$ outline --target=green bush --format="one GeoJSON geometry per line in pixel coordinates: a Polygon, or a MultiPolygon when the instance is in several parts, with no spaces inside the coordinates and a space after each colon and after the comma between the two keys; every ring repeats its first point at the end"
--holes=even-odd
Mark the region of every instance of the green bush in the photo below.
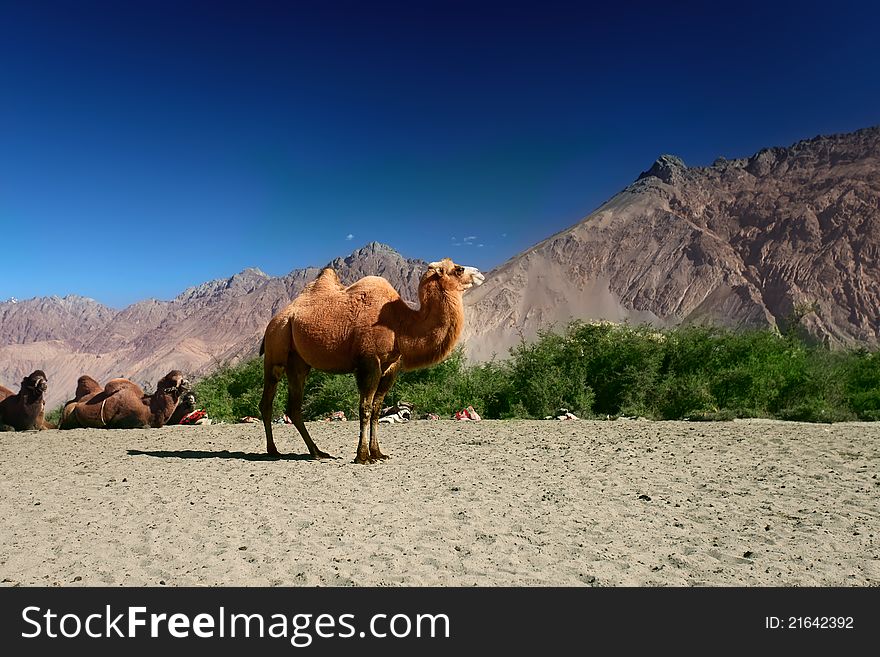
{"type": "Polygon", "coordinates": [[[56,426],[60,423],[61,419],[61,414],[65,405],[62,404],[57,407],[49,412],[45,413],[45,420],[50,423],[56,426]]]}
{"type": "MultiPolygon", "coordinates": [[[[199,408],[204,408],[210,417],[216,420],[228,422],[237,422],[241,417],[248,416],[260,417],[259,407],[263,386],[263,369],[262,358],[258,357],[236,366],[225,366],[194,384],[193,391],[199,408]]],[[[287,396],[287,388],[286,381],[282,379],[276,392],[273,409],[273,418],[283,414],[287,396]]]]}
{"type": "Polygon", "coordinates": [[[631,327],[627,325],[613,325],[608,323],[588,324],[574,321],[567,329],[566,358],[578,363],[576,370],[583,381],[593,392],[594,399],[592,408],[580,408],[582,414],[591,411],[599,416],[634,415],[645,415],[650,413],[649,400],[658,383],[666,342],[664,334],[649,326],[631,327]]]}
{"type": "Polygon", "coordinates": [[[307,379],[304,391],[303,410],[303,417],[307,420],[312,420],[325,418],[335,411],[343,411],[349,420],[359,418],[359,395],[354,377],[350,374],[329,374],[324,372],[312,370],[307,379]]]}
{"type": "Polygon", "coordinates": [[[471,405],[482,415],[489,417],[501,417],[509,412],[509,381],[506,367],[493,362],[467,367],[462,349],[457,348],[446,360],[432,367],[401,373],[392,389],[386,397],[385,405],[406,401],[413,404],[416,417],[429,413],[434,413],[446,418],[471,405]]]}
{"type": "MultiPolygon", "coordinates": [[[[470,365],[460,348],[434,367],[402,373],[384,400],[386,407],[403,400],[414,404],[415,417],[431,412],[447,417],[471,404],[484,418],[543,418],[565,407],[581,417],[631,415],[660,419],[727,420],[742,417],[763,417],[815,422],[832,422],[855,419],[880,420],[880,351],[834,351],[802,341],[797,331],[736,331],[711,327],[694,326],[662,330],[653,327],[574,322],[560,332],[544,331],[532,342],[515,345],[506,360],[470,365]]],[[[199,405],[206,408],[211,416],[233,422],[243,415],[257,415],[262,389],[262,360],[258,358],[234,367],[224,367],[197,383],[195,390],[199,405]]],[[[306,383],[303,411],[306,419],[325,418],[331,411],[344,410],[348,418],[357,418],[358,394],[354,377],[313,371],[306,383]]],[[[286,381],[280,382],[273,413],[280,416],[286,404],[286,381]]]]}
{"type": "Polygon", "coordinates": [[[851,351],[848,371],[845,378],[843,395],[854,413],[859,419],[873,421],[880,420],[880,351],[872,353],[865,350],[851,351]]]}
{"type": "Polygon", "coordinates": [[[582,357],[582,346],[574,339],[570,331],[563,335],[547,332],[540,333],[537,341],[530,344],[522,342],[511,351],[509,399],[511,408],[523,409],[527,417],[538,418],[556,414],[557,409],[566,408],[577,414],[590,414],[595,397],[593,390],[589,384],[588,360],[582,357]]]}

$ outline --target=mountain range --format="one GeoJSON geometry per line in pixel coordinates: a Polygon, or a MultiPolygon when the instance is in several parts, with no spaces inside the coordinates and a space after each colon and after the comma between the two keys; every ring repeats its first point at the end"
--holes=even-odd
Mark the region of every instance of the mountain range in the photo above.
{"type": "MultiPolygon", "coordinates": [[[[880,343],[880,126],[846,134],[816,137],[787,147],[765,148],[747,159],[718,159],[709,167],[689,167],[676,156],[663,155],[634,182],[575,225],[540,242],[487,273],[485,284],[466,293],[465,350],[472,361],[504,357],[519,340],[533,338],[540,329],[563,325],[572,319],[648,322],[663,327],[707,322],[731,327],[785,328],[796,312],[808,334],[832,347],[880,343]]],[[[86,372],[101,381],[117,376],[129,377],[151,388],[169,369],[181,369],[197,378],[222,364],[255,355],[268,320],[318,274],[320,267],[308,267],[274,278],[255,268],[190,288],[168,302],[149,298],[118,311],[82,296],[44,297],[0,303],[0,383],[12,387],[34,369],[44,369],[49,377],[48,406],[53,407],[72,396],[77,377],[86,372]]],[[[386,277],[410,303],[415,303],[418,280],[427,262],[404,257],[389,246],[374,242],[330,263],[345,284],[371,273],[386,277]]]]}
{"type": "MultiPolygon", "coordinates": [[[[267,321],[320,272],[320,267],[296,269],[283,277],[272,277],[253,267],[227,278],[192,286],[170,301],[144,300],[117,311],[88,298],[71,295],[61,298],[55,296],[0,303],[0,381],[8,381],[16,391],[18,381],[35,369],[44,369],[49,379],[46,403],[51,409],[72,396],[78,377],[86,372],[101,382],[120,376],[132,379],[150,389],[168,370],[179,369],[197,378],[223,364],[256,355],[267,321]]],[[[390,247],[375,242],[326,264],[335,268],[344,283],[351,283],[369,273],[385,276],[405,299],[414,303],[419,278],[428,263],[403,257],[390,247]]]]}

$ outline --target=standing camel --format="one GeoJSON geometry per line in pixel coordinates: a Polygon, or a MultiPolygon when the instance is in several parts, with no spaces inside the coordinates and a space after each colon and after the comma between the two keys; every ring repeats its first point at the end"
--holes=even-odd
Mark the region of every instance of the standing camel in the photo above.
{"type": "Polygon", "coordinates": [[[333,458],[316,447],[303,422],[302,409],[304,384],[311,368],[334,373],[354,373],[360,397],[359,409],[360,433],[355,462],[363,464],[386,458],[380,451],[378,441],[378,422],[383,400],[399,372],[425,367],[441,361],[451,352],[460,336],[464,323],[462,293],[473,286],[482,284],[484,277],[476,268],[457,265],[448,258],[429,265],[419,284],[419,310],[410,309],[384,277],[367,276],[347,287],[342,286],[334,270],[326,267],[316,279],[305,287],[300,295],[269,322],[260,350],[264,357],[264,385],[260,408],[265,429],[268,454],[279,455],[272,436],[272,408],[278,382],[285,371],[288,382],[287,412],[306,444],[313,458],[333,458]],[[369,425],[369,446],[366,438],[369,425]]]}

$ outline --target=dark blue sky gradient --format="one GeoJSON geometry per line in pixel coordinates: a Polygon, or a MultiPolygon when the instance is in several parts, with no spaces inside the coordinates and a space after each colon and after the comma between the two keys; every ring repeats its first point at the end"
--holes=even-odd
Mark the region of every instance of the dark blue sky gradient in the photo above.
{"type": "Polygon", "coordinates": [[[872,3],[602,3],[436,3],[412,1],[407,3],[269,2],[28,2],[0,4],[0,298],[76,293],[119,307],[146,297],[172,298],[186,287],[254,266],[274,275],[325,262],[376,239],[410,256],[433,260],[446,256],[488,270],[543,238],[573,224],[629,183],[661,153],[675,153],[692,165],[707,165],[720,155],[739,158],[765,147],[880,124],[880,9],[872,3]]]}

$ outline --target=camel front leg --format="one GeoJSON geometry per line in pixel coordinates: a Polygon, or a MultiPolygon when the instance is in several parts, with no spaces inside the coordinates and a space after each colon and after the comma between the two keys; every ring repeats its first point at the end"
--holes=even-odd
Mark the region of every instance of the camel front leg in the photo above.
{"type": "Polygon", "coordinates": [[[354,462],[362,464],[375,462],[370,455],[367,436],[372,414],[373,401],[381,378],[381,367],[378,358],[363,361],[355,371],[356,380],[360,396],[359,411],[360,431],[357,452],[354,462]]]}
{"type": "Polygon", "coordinates": [[[370,426],[370,440],[369,447],[370,457],[375,460],[384,460],[389,458],[389,456],[382,454],[379,448],[378,437],[378,422],[382,406],[385,396],[393,385],[399,370],[399,361],[396,361],[387,368],[380,380],[374,397],[371,411],[370,426]]]}

